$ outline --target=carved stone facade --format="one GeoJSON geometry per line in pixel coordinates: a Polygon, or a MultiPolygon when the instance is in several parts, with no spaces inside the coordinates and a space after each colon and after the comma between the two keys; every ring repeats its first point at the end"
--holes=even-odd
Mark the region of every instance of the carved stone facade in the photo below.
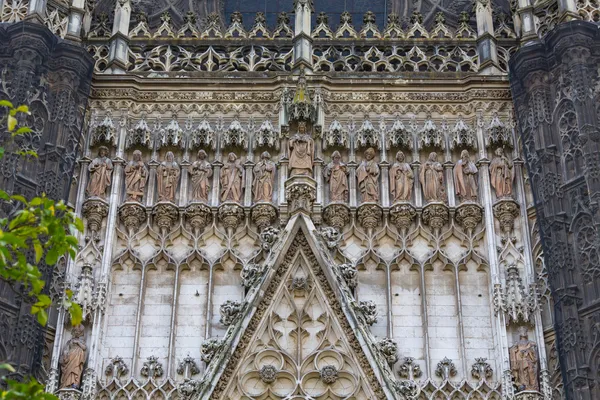
{"type": "MultiPolygon", "coordinates": [[[[49,0],[22,11],[17,0],[0,0],[2,21],[39,20],[68,43],[82,42],[95,61],[89,105],[63,110],[57,105],[50,112],[73,116],[75,122],[45,124],[60,132],[44,140],[53,144],[63,127],[80,126],[87,111],[80,162],[70,199],[86,223],[79,254],[68,265],[56,288],[72,287],[84,311],[83,336],[72,339],[64,311],[60,310],[47,388],[63,398],[100,399],[267,399],[283,398],[380,399],[559,399],[563,389],[556,353],[585,363],[587,369],[567,369],[593,397],[596,317],[573,317],[595,300],[595,200],[598,128],[597,33],[585,22],[555,22],[594,14],[593,4],[549,3],[461,2],[414,3],[392,0],[356,14],[363,5],[331,5],[331,16],[323,13],[318,2],[297,0],[288,11],[277,1],[253,15],[232,9],[234,1],[99,1],[93,5],[62,7],[49,0]],[[60,351],[76,341],[86,341],[80,384],[61,390],[60,351]],[[557,265],[583,266],[584,270],[565,278],[557,265]],[[565,25],[577,30],[576,41],[564,40],[565,25]],[[549,45],[559,61],[539,60],[549,45]],[[554,238],[557,225],[577,232],[554,238]],[[514,119],[518,120],[526,151],[523,156],[514,119]],[[572,310],[553,319],[552,306],[572,310]],[[544,38],[541,44],[519,47],[536,38],[544,38]],[[554,119],[552,106],[565,111],[554,119]],[[531,178],[525,178],[524,157],[531,178]]],[[[2,74],[0,83],[5,91],[21,80],[2,74]]],[[[65,94],[58,104],[73,100],[65,94]]]]}

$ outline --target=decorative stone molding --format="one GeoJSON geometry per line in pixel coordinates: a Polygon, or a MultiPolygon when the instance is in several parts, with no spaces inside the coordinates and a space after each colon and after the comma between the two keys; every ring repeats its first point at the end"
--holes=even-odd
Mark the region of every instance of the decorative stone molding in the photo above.
{"type": "Polygon", "coordinates": [[[507,147],[512,148],[512,132],[500,119],[497,112],[495,112],[491,120],[489,125],[486,130],[487,132],[487,142],[489,147],[507,147]]]}
{"type": "Polygon", "coordinates": [[[209,338],[203,342],[201,346],[200,353],[201,360],[207,364],[209,364],[217,353],[222,349],[223,345],[223,340],[218,338],[209,338]]]}
{"type": "Polygon", "coordinates": [[[339,266],[340,273],[342,278],[346,283],[350,289],[354,289],[358,283],[358,271],[355,265],[348,263],[344,263],[339,266]]]}
{"type": "Polygon", "coordinates": [[[419,132],[419,144],[420,148],[424,148],[429,147],[443,150],[445,148],[445,144],[444,135],[443,131],[439,129],[432,119],[430,114],[425,121],[423,126],[419,132]]]}
{"type": "Polygon", "coordinates": [[[91,136],[90,145],[94,146],[100,144],[105,144],[113,146],[116,146],[117,138],[116,134],[117,130],[113,122],[112,117],[109,111],[105,116],[103,120],[92,130],[91,136]]]}
{"type": "Polygon", "coordinates": [[[186,376],[187,377],[196,375],[200,373],[200,370],[195,360],[189,355],[183,359],[179,364],[176,372],[180,375],[186,376]]]}
{"type": "Polygon", "coordinates": [[[262,231],[268,227],[276,221],[277,215],[277,210],[272,204],[268,203],[260,203],[253,206],[251,212],[251,219],[256,225],[259,229],[259,231],[262,231]]]}
{"type": "Polygon", "coordinates": [[[446,357],[439,362],[436,367],[435,374],[439,377],[446,381],[453,377],[457,374],[457,370],[455,365],[454,365],[453,361],[446,357]]]}
{"type": "Polygon", "coordinates": [[[105,375],[109,376],[113,376],[114,378],[119,379],[123,376],[127,375],[129,373],[129,369],[124,360],[119,356],[114,357],[116,358],[111,359],[110,363],[106,366],[105,371],[105,375]]]}
{"type": "Polygon", "coordinates": [[[342,230],[345,225],[350,221],[350,211],[349,207],[345,204],[339,203],[331,203],[324,208],[323,213],[324,222],[338,230],[342,230]]]}
{"type": "Polygon", "coordinates": [[[366,203],[359,206],[357,213],[358,220],[361,225],[367,230],[371,230],[377,227],[380,223],[382,219],[383,213],[381,208],[378,204],[370,203],[366,203]]]}
{"type": "Polygon", "coordinates": [[[296,175],[286,181],[285,186],[286,197],[289,205],[289,211],[292,213],[300,211],[311,213],[313,203],[316,198],[316,181],[308,176],[296,175]]]}
{"type": "Polygon", "coordinates": [[[454,127],[450,133],[451,140],[450,143],[450,147],[452,150],[456,148],[466,148],[474,150],[477,149],[477,139],[474,130],[469,126],[467,124],[460,115],[454,127]]]}
{"type": "Polygon", "coordinates": [[[419,392],[419,387],[415,381],[409,380],[405,380],[401,381],[394,381],[394,390],[399,394],[403,395],[404,398],[411,399],[416,398],[419,392]]]}
{"type": "Polygon", "coordinates": [[[406,202],[407,203],[397,203],[393,204],[390,210],[391,219],[392,223],[396,226],[399,231],[405,233],[407,229],[411,226],[417,215],[416,210],[410,203],[406,202]]]}
{"type": "Polygon", "coordinates": [[[85,201],[82,208],[82,214],[86,219],[89,233],[84,240],[88,241],[93,240],[96,242],[100,240],[98,235],[101,229],[103,220],[108,214],[108,203],[102,199],[93,198],[85,201]]]}
{"type": "Polygon", "coordinates": [[[154,217],[154,221],[159,228],[162,234],[165,235],[172,227],[177,221],[179,217],[179,212],[177,207],[173,204],[169,202],[161,202],[156,204],[153,208],[152,213],[154,217]]]}
{"type": "Polygon", "coordinates": [[[206,147],[214,149],[216,148],[216,142],[215,133],[208,120],[206,115],[199,124],[198,127],[189,134],[188,143],[189,148],[195,150],[202,147],[206,147]]]}
{"type": "Polygon", "coordinates": [[[320,369],[320,377],[322,382],[329,385],[334,384],[338,379],[338,372],[337,368],[333,365],[326,365],[320,369]]]}
{"type": "Polygon", "coordinates": [[[381,150],[381,144],[380,135],[379,131],[375,128],[369,119],[365,119],[360,127],[356,133],[355,140],[355,146],[358,148],[370,147],[374,147],[381,150]]]}
{"type": "Polygon", "coordinates": [[[82,266],[81,273],[78,279],[75,292],[73,296],[73,301],[81,307],[82,313],[82,319],[84,322],[89,315],[95,310],[97,306],[95,292],[94,293],[95,282],[92,269],[92,265],[87,263],[82,266]]]}
{"type": "Polygon", "coordinates": [[[240,314],[242,307],[242,303],[237,301],[228,300],[220,306],[220,316],[221,314],[220,322],[222,325],[227,326],[233,324],[240,314]]]}
{"type": "Polygon", "coordinates": [[[410,357],[406,357],[401,365],[400,364],[399,373],[400,377],[407,379],[410,381],[414,381],[414,379],[422,376],[422,371],[419,365],[416,363],[414,358],[410,357]]]}
{"type": "Polygon", "coordinates": [[[80,400],[82,395],[82,391],[72,388],[62,388],[64,389],[60,389],[57,393],[57,397],[61,400],[80,400]]]}
{"type": "Polygon", "coordinates": [[[369,326],[371,326],[377,322],[378,318],[378,314],[377,307],[375,302],[371,300],[365,301],[360,301],[356,307],[362,317],[363,322],[369,326]]]}
{"type": "Polygon", "coordinates": [[[327,149],[329,147],[336,147],[349,148],[348,132],[337,119],[334,118],[330,124],[328,129],[323,132],[323,149],[327,149]]]}
{"type": "Polygon", "coordinates": [[[193,379],[186,379],[177,386],[177,392],[183,399],[190,400],[194,398],[200,390],[201,386],[201,382],[193,379]]]}
{"type": "Polygon", "coordinates": [[[445,204],[441,203],[431,203],[426,206],[423,209],[421,218],[425,224],[435,230],[439,230],[448,223],[449,219],[449,212],[448,208],[445,204]]]}
{"type": "Polygon", "coordinates": [[[223,223],[223,225],[229,232],[233,232],[240,225],[244,218],[244,210],[240,205],[236,203],[226,202],[221,205],[218,210],[218,216],[219,220],[223,223]]]}
{"type": "Polygon", "coordinates": [[[332,250],[338,247],[342,236],[340,232],[337,228],[333,227],[321,227],[315,234],[322,239],[328,249],[332,250]]]}
{"type": "Polygon", "coordinates": [[[273,365],[268,364],[270,365],[265,365],[260,369],[259,374],[261,380],[265,383],[271,383],[275,382],[278,369],[273,365]]]}
{"type": "Polygon", "coordinates": [[[295,276],[297,277],[293,277],[290,283],[290,290],[295,291],[305,291],[309,289],[310,285],[309,279],[303,276],[295,276]]]}
{"type": "Polygon", "coordinates": [[[265,119],[255,133],[254,138],[256,147],[268,147],[272,148],[279,149],[280,145],[281,134],[275,129],[273,125],[269,116],[267,116],[267,119],[265,119]]]}
{"type": "Polygon", "coordinates": [[[150,356],[144,363],[139,373],[144,377],[151,379],[158,378],[163,376],[164,372],[162,364],[158,361],[158,357],[154,356],[150,356]]]}
{"type": "Polygon", "coordinates": [[[249,288],[259,281],[262,275],[263,270],[261,266],[257,264],[253,263],[249,263],[244,265],[241,272],[242,286],[249,288]]]}
{"type": "Polygon", "coordinates": [[[457,207],[455,215],[455,219],[458,224],[468,232],[471,234],[478,224],[482,222],[483,216],[483,208],[475,203],[463,203],[457,207]]]}
{"type": "Polygon", "coordinates": [[[413,141],[413,133],[408,129],[407,129],[398,116],[397,116],[389,131],[386,133],[387,139],[386,147],[388,150],[392,147],[395,147],[412,150],[414,146],[413,141]]]}
{"type": "Polygon", "coordinates": [[[127,202],[122,205],[119,210],[119,216],[120,220],[124,225],[127,229],[128,234],[131,238],[139,228],[141,224],[147,219],[146,210],[141,204],[134,202],[127,202]]]}
{"type": "Polygon", "coordinates": [[[510,199],[503,199],[496,202],[493,207],[493,211],[494,215],[499,221],[503,240],[509,240],[514,238],[514,228],[515,220],[519,215],[519,205],[514,200],[510,199]]]}
{"type": "Polygon", "coordinates": [[[171,119],[165,128],[160,129],[157,136],[156,146],[157,150],[163,147],[170,146],[184,148],[185,146],[184,135],[183,130],[180,126],[177,120],[177,115],[173,114],[171,119]]]}
{"type": "Polygon", "coordinates": [[[145,119],[145,115],[142,115],[141,119],[138,122],[132,129],[130,129],[126,137],[125,148],[129,149],[137,145],[143,146],[151,149],[153,146],[152,132],[147,123],[145,119]]]}
{"type": "Polygon", "coordinates": [[[279,238],[280,230],[271,226],[268,226],[262,230],[260,234],[260,238],[261,244],[262,249],[266,251],[271,250],[279,238]]]}
{"type": "Polygon", "coordinates": [[[398,348],[397,343],[393,340],[389,338],[384,338],[377,342],[377,347],[379,351],[387,363],[392,367],[398,360],[398,348]]]}
{"type": "Polygon", "coordinates": [[[186,221],[190,224],[193,229],[195,236],[199,236],[203,231],[205,227],[211,223],[213,218],[211,210],[206,204],[198,202],[194,202],[189,204],[184,211],[184,217],[186,221]]]}

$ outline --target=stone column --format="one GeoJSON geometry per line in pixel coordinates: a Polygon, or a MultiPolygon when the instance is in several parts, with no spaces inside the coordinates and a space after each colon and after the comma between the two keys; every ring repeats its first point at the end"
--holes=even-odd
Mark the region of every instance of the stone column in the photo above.
{"type": "Polygon", "coordinates": [[[47,0],[30,0],[29,2],[27,19],[32,20],[41,24],[44,24],[44,20],[46,12],[47,4],[47,0]]]}
{"type": "Polygon", "coordinates": [[[494,74],[499,73],[498,64],[498,57],[492,15],[491,0],[477,0],[475,6],[476,10],[477,30],[477,42],[480,66],[480,73],[485,74],[494,74]]]}
{"type": "Polygon", "coordinates": [[[83,19],[84,11],[84,0],[73,0],[70,10],[69,17],[69,21],[67,31],[66,39],[77,41],[81,41],[81,31],[83,19]]]}
{"type": "Polygon", "coordinates": [[[294,51],[294,70],[299,69],[301,65],[307,68],[307,72],[312,70],[312,48],[311,27],[312,1],[308,0],[297,0],[295,3],[295,29],[293,41],[294,51]]]}
{"type": "Polygon", "coordinates": [[[517,0],[517,10],[513,15],[515,22],[515,28],[520,38],[522,43],[537,39],[537,36],[533,11],[533,6],[530,0],[517,0]]]}
{"type": "Polygon", "coordinates": [[[125,72],[125,67],[127,63],[127,57],[129,38],[128,38],[130,18],[132,9],[130,0],[119,0],[116,2],[115,15],[113,25],[112,36],[110,40],[109,59],[107,69],[107,73],[111,73],[120,74],[125,72]]]}

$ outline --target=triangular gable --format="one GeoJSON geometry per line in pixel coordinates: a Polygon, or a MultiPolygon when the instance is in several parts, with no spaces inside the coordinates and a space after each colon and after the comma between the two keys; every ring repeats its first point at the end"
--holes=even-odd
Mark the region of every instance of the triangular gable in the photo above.
{"type": "Polygon", "coordinates": [[[329,252],[316,236],[313,222],[300,213],[290,220],[280,239],[264,262],[268,270],[261,282],[248,293],[241,317],[227,332],[221,351],[210,364],[202,383],[201,398],[222,399],[245,398],[278,398],[288,395],[295,398],[331,397],[327,393],[334,394],[333,398],[374,399],[403,398],[398,392],[401,385],[395,380],[388,366],[377,350],[374,338],[360,320],[354,309],[355,301],[343,280],[336,277],[334,264],[329,252]]]}

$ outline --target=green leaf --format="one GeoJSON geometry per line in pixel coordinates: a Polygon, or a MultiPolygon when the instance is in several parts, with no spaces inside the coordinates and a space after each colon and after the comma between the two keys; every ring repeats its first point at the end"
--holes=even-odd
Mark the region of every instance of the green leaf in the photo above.
{"type": "Polygon", "coordinates": [[[0,147],[0,159],[3,158],[5,151],[4,147],[0,147]]]}
{"type": "Polygon", "coordinates": [[[11,115],[8,115],[8,119],[7,123],[8,127],[8,131],[11,132],[14,130],[17,125],[17,119],[11,115]]]}
{"type": "Polygon", "coordinates": [[[46,255],[45,260],[46,264],[50,266],[55,265],[58,260],[59,255],[58,251],[54,248],[51,248],[46,255]]]}
{"type": "Polygon", "coordinates": [[[7,107],[13,109],[14,107],[12,103],[10,101],[6,100],[0,100],[0,106],[5,107],[7,107]]]}
{"type": "Polygon", "coordinates": [[[33,243],[35,254],[35,259],[36,263],[39,263],[43,254],[43,249],[39,241],[37,241],[33,243]]]}
{"type": "Polygon", "coordinates": [[[32,132],[32,129],[28,127],[19,127],[13,134],[13,136],[20,135],[25,134],[23,133],[28,133],[32,132]]]}
{"type": "Polygon", "coordinates": [[[79,304],[73,302],[69,308],[69,311],[72,325],[75,326],[81,324],[82,320],[82,310],[79,304]]]}
{"type": "Polygon", "coordinates": [[[27,105],[20,105],[15,109],[17,113],[18,112],[25,113],[29,113],[29,109],[27,105]]]}
{"type": "Polygon", "coordinates": [[[7,363],[2,363],[4,364],[0,364],[0,370],[2,369],[6,370],[10,372],[14,372],[16,371],[13,366],[7,363]]]}
{"type": "Polygon", "coordinates": [[[37,322],[38,321],[40,325],[44,326],[47,324],[48,316],[45,310],[41,309],[36,313],[37,322]]]}

